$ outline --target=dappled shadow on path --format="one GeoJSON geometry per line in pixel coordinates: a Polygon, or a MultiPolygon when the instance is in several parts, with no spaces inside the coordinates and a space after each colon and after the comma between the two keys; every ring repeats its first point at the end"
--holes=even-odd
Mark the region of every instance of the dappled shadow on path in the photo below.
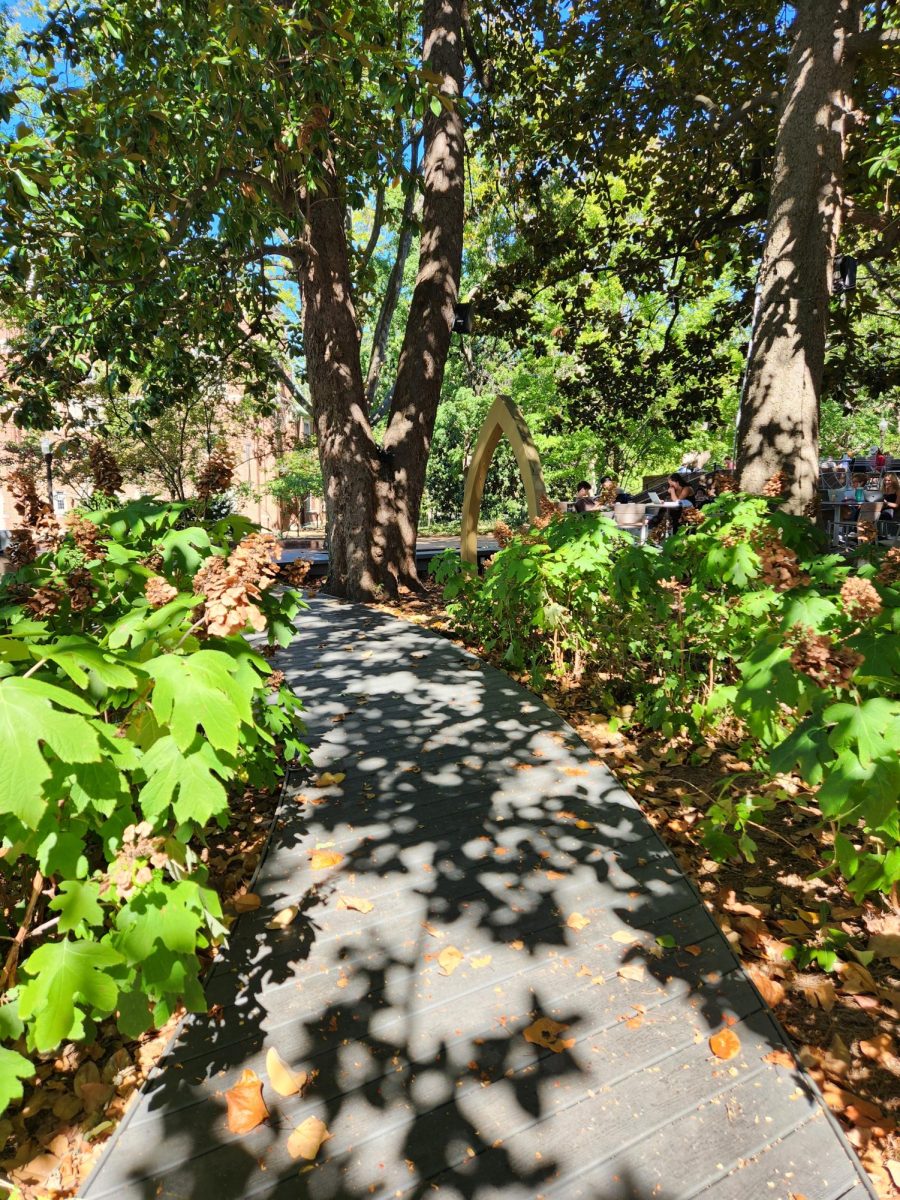
{"type": "Polygon", "coordinates": [[[816,1196],[819,1177],[852,1185],[855,1169],[799,1075],[764,1058],[782,1039],[692,889],[626,793],[557,716],[507,679],[445,642],[388,618],[320,601],[282,665],[310,708],[316,770],[344,773],[340,785],[318,788],[309,774],[290,787],[257,887],[263,907],[241,921],[207,988],[215,1016],[189,1022],[85,1193],[89,1197],[175,1198],[431,1196],[476,1200],[568,1196],[651,1199],[699,1194],[730,1195],[730,1171],[759,1170],[763,1195],[789,1168],[769,1145],[786,1136],[797,1190],[816,1196]],[[263,1077],[271,1120],[241,1138],[227,1132],[224,1093],[247,1067],[263,1077]],[[280,1098],[267,1083],[264,1054],[272,1046],[295,1068],[316,1074],[305,1096],[280,1098]],[[290,1159],[286,1137],[298,1123],[315,1115],[332,1133],[314,1165],[290,1159]],[[727,1064],[711,1056],[707,1038],[728,1024],[740,1032],[741,1053],[727,1064]],[[292,904],[299,910],[287,929],[267,929],[270,916],[292,904]],[[333,867],[316,870],[313,854],[336,856],[333,867]]]}

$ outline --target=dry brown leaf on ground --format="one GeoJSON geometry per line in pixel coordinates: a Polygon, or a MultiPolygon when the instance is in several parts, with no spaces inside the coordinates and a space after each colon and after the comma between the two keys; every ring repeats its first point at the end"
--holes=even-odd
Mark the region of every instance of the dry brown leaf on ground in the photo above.
{"type": "Polygon", "coordinates": [[[640,940],[639,935],[631,931],[619,930],[612,935],[612,939],[617,942],[628,945],[632,944],[640,940]]]}
{"type": "Polygon", "coordinates": [[[859,963],[849,962],[840,965],[837,969],[841,980],[842,991],[852,994],[869,994],[874,995],[878,993],[878,986],[868,969],[859,963]]]}
{"type": "Polygon", "coordinates": [[[313,786],[320,788],[324,788],[333,786],[337,786],[344,782],[346,774],[342,772],[333,773],[328,771],[324,771],[313,782],[313,786]]]}
{"type": "Polygon", "coordinates": [[[271,1085],[278,1094],[285,1097],[301,1093],[309,1081],[309,1076],[305,1071],[295,1072],[285,1062],[273,1046],[267,1051],[266,1062],[266,1071],[271,1085]]]}
{"type": "Polygon", "coordinates": [[[555,1053],[561,1053],[575,1045],[576,1038],[563,1039],[560,1035],[570,1027],[566,1024],[558,1022],[548,1017],[537,1018],[530,1026],[523,1030],[523,1035],[528,1042],[549,1049],[555,1053]]]}
{"type": "Polygon", "coordinates": [[[365,914],[371,912],[374,907],[372,902],[364,898],[341,895],[339,895],[337,908],[344,910],[351,910],[365,914]]]}
{"type": "Polygon", "coordinates": [[[889,1066],[892,1058],[896,1057],[896,1049],[892,1036],[886,1033],[876,1035],[871,1039],[859,1041],[859,1048],[862,1054],[867,1058],[878,1063],[883,1066],[889,1066]]]}
{"type": "Polygon", "coordinates": [[[795,979],[791,986],[792,990],[801,992],[811,1005],[820,1007],[826,1012],[831,1012],[836,1002],[836,993],[834,985],[829,979],[813,976],[800,979],[795,979]]]}
{"type": "Polygon", "coordinates": [[[293,905],[282,909],[275,913],[271,919],[266,923],[266,928],[271,930],[289,927],[299,913],[299,906],[293,905]]]}
{"type": "Polygon", "coordinates": [[[244,1134],[251,1131],[268,1118],[269,1113],[262,1096],[262,1082],[253,1070],[245,1068],[237,1084],[225,1093],[228,1110],[227,1117],[228,1129],[235,1134],[244,1134]]]}
{"type": "Polygon", "coordinates": [[[310,855],[311,866],[313,870],[324,870],[338,865],[342,862],[344,857],[342,853],[331,851],[313,851],[310,855]]]}
{"type": "Polygon", "coordinates": [[[454,946],[451,945],[444,948],[438,956],[438,963],[444,976],[450,976],[464,959],[464,955],[454,946]]]}
{"type": "Polygon", "coordinates": [[[566,926],[574,931],[581,931],[590,924],[590,920],[578,912],[574,912],[566,919],[566,926]]]}
{"type": "Polygon", "coordinates": [[[249,892],[233,896],[231,905],[238,914],[254,911],[260,907],[261,903],[260,897],[254,893],[249,892]]]}
{"type": "Polygon", "coordinates": [[[312,1116],[303,1121],[290,1135],[287,1142],[287,1151],[293,1159],[303,1158],[309,1161],[314,1161],[322,1145],[333,1136],[328,1130],[325,1124],[320,1118],[312,1116]]]}
{"type": "Polygon", "coordinates": [[[708,1038],[711,1052],[720,1060],[727,1061],[737,1056],[741,1050],[740,1040],[733,1030],[726,1028],[708,1038]]]}
{"type": "Polygon", "coordinates": [[[748,973],[752,981],[769,1007],[774,1008],[785,999],[786,991],[782,984],[770,978],[758,969],[750,967],[748,973]]]}
{"type": "Polygon", "coordinates": [[[492,961],[492,954],[487,954],[479,957],[473,957],[471,960],[471,965],[473,969],[481,969],[487,967],[492,961]]]}
{"type": "Polygon", "coordinates": [[[795,1069],[797,1064],[793,1056],[787,1050],[780,1048],[776,1048],[763,1056],[763,1061],[790,1069],[795,1069]]]}
{"type": "Polygon", "coordinates": [[[442,938],[446,936],[444,932],[437,929],[434,925],[427,921],[421,923],[421,927],[431,936],[438,939],[442,938]]]}
{"type": "Polygon", "coordinates": [[[635,982],[642,982],[645,977],[645,969],[643,965],[639,964],[625,964],[618,969],[617,975],[625,979],[635,982]]]}

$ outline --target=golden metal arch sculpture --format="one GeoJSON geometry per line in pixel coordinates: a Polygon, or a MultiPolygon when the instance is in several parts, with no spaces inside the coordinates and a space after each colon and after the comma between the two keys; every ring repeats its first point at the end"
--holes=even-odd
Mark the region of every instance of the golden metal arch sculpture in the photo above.
{"type": "Polygon", "coordinates": [[[498,396],[488,412],[482,425],[470,464],[467,470],[462,515],[461,542],[461,558],[463,562],[477,564],[477,536],[478,522],[486,477],[495,451],[501,437],[506,436],[514,452],[524,485],[529,516],[533,520],[540,515],[540,498],[546,494],[539,455],[524,416],[509,396],[498,396]]]}

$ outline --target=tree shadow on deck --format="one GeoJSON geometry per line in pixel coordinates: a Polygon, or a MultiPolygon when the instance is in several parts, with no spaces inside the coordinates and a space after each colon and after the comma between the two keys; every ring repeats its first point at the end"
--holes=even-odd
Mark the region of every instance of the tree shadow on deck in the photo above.
{"type": "Polygon", "coordinates": [[[242,919],[206,990],[216,1015],[189,1021],[85,1195],[228,1200],[256,1195],[332,1200],[387,1196],[512,1200],[557,1195],[640,1200],[692,1194],[797,1125],[815,1109],[802,1077],[763,1062],[782,1040],[694,892],[630,798],[558,717],[504,677],[431,636],[388,619],[337,609],[323,624],[307,622],[285,668],[311,709],[316,768],[346,774],[339,787],[316,789],[309,774],[289,790],[257,886],[263,908],[242,919]],[[264,1078],[271,1119],[243,1138],[227,1132],[224,1093],[247,1067],[264,1078]],[[316,1074],[304,1097],[279,1098],[265,1079],[265,1051],[272,1046],[294,1068],[316,1074]],[[292,1161],[285,1146],[291,1129],[312,1115],[333,1133],[314,1165],[292,1161]],[[727,1066],[711,1056],[709,1033],[740,1021],[741,1055],[727,1066]],[[803,1102],[779,1100],[766,1072],[787,1076],[803,1102]],[[285,929],[266,928],[272,915],[292,904],[299,913],[285,929]],[[341,855],[331,870],[312,870],[310,853],[341,855]],[[697,1143],[689,1162],[672,1162],[671,1146],[697,1143]],[[340,906],[340,899],[373,905],[368,913],[340,906]]]}

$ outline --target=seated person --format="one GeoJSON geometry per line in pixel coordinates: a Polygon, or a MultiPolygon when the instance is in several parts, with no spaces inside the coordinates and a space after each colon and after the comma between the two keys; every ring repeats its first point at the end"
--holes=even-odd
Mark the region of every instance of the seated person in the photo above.
{"type": "Polygon", "coordinates": [[[678,528],[681,521],[681,516],[684,509],[694,507],[694,487],[678,473],[670,475],[667,482],[669,500],[650,521],[650,526],[655,527],[668,519],[671,523],[673,534],[678,528]]]}
{"type": "Polygon", "coordinates": [[[885,475],[883,483],[883,502],[880,519],[886,521],[896,522],[900,521],[900,482],[894,473],[885,475]]]}
{"type": "MultiPolygon", "coordinates": [[[[617,486],[616,486],[615,503],[628,503],[632,501],[632,496],[617,486]]],[[[617,485],[617,481],[612,476],[606,475],[602,478],[600,488],[601,494],[612,485],[617,485]]]]}
{"type": "Polygon", "coordinates": [[[591,493],[591,485],[586,481],[582,481],[577,486],[574,507],[575,512],[581,513],[598,510],[600,507],[599,503],[594,499],[591,493]]]}

